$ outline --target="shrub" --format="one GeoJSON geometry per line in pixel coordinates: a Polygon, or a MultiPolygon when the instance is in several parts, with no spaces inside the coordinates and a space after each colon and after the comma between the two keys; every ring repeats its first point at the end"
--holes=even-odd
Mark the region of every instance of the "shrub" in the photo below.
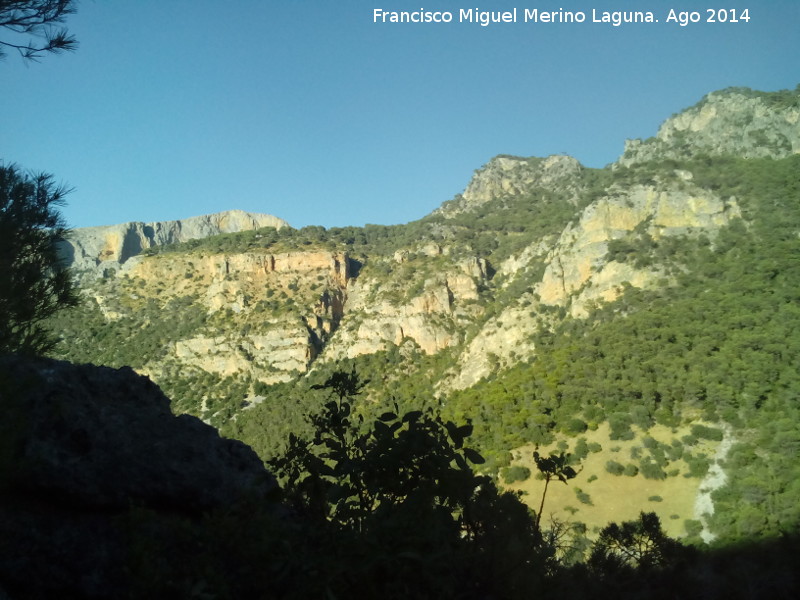
{"type": "Polygon", "coordinates": [[[640,470],[643,476],[647,479],[661,480],[666,479],[666,474],[659,465],[649,460],[640,462],[640,470]]]}
{"type": "Polygon", "coordinates": [[[689,468],[688,477],[704,477],[708,471],[710,465],[709,460],[703,455],[695,457],[687,458],[686,462],[689,468]]]}
{"type": "Polygon", "coordinates": [[[564,428],[565,432],[571,435],[575,435],[583,433],[587,430],[588,427],[586,422],[579,418],[570,418],[564,428]]]}
{"type": "Polygon", "coordinates": [[[721,429],[709,427],[698,424],[691,425],[691,433],[695,438],[711,440],[712,441],[722,441],[724,435],[721,429]]]}
{"type": "Polygon", "coordinates": [[[703,529],[703,526],[701,522],[697,520],[688,519],[684,521],[684,526],[686,531],[688,535],[692,537],[700,535],[703,529]]]}
{"type": "Polygon", "coordinates": [[[635,464],[631,463],[625,465],[624,469],[623,474],[627,476],[632,477],[636,476],[639,472],[638,468],[635,464]]]}
{"type": "Polygon", "coordinates": [[[513,484],[513,483],[525,481],[530,478],[531,472],[529,468],[521,465],[516,465],[512,466],[506,467],[501,470],[501,475],[506,484],[513,484]]]}
{"type": "Polygon", "coordinates": [[[630,418],[627,414],[617,413],[609,416],[609,423],[611,430],[610,435],[610,439],[615,440],[633,440],[634,434],[630,427],[631,423],[630,418]]]}

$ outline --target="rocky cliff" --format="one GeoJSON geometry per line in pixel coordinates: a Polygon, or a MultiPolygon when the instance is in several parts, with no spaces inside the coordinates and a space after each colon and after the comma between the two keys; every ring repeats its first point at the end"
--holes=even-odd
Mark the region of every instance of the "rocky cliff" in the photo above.
{"type": "Polygon", "coordinates": [[[270,215],[248,213],[237,209],[223,212],[173,221],[144,223],[132,222],[122,224],[74,229],[63,243],[60,250],[66,262],[76,271],[101,272],[105,269],[118,267],[147,248],[199,239],[223,233],[233,233],[265,227],[273,227],[277,229],[289,226],[285,221],[270,215]]]}
{"type": "Polygon", "coordinates": [[[656,240],[666,237],[706,234],[711,235],[741,214],[735,198],[724,200],[704,190],[690,187],[679,191],[667,185],[662,187],[638,186],[617,190],[593,203],[584,210],[578,222],[565,228],[558,241],[547,257],[547,264],[542,280],[535,288],[543,303],[553,305],[569,305],[574,316],[585,315],[587,303],[598,300],[614,300],[622,283],[627,282],[636,287],[644,287],[658,275],[657,271],[638,269],[628,264],[607,259],[609,242],[631,235],[638,229],[640,234],[656,240]]]}
{"type": "Polygon", "coordinates": [[[542,188],[552,191],[575,193],[580,186],[580,176],[584,168],[575,158],[565,155],[554,155],[544,158],[531,157],[527,158],[503,155],[493,158],[485,165],[477,170],[462,194],[458,195],[452,200],[445,203],[433,213],[448,217],[462,213],[470,212],[487,203],[525,194],[532,188],[542,188]]]}
{"type": "Polygon", "coordinates": [[[691,185],[691,173],[680,173],[676,176],[687,184],[679,186],[666,181],[654,186],[637,186],[609,189],[607,194],[587,206],[575,221],[567,225],[557,239],[549,245],[538,242],[507,260],[499,270],[508,273],[511,280],[533,264],[544,266],[542,277],[530,286],[527,292],[511,300],[499,313],[488,320],[466,346],[453,380],[447,387],[461,389],[474,384],[500,366],[506,367],[535,354],[535,348],[529,340],[542,325],[542,319],[536,313],[544,313],[547,307],[565,307],[572,316],[582,317],[598,302],[615,300],[627,284],[639,288],[646,288],[668,279],[660,264],[641,267],[609,257],[609,242],[644,236],[656,242],[662,238],[705,235],[713,238],[716,231],[742,216],[735,198],[723,199],[691,185]]]}

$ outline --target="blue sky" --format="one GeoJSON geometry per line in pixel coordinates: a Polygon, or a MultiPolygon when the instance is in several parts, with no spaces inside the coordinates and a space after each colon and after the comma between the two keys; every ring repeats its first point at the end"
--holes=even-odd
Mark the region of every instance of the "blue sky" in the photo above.
{"type": "Polygon", "coordinates": [[[768,91],[795,87],[800,81],[800,2],[794,0],[702,2],[681,0],[533,1],[281,0],[136,0],[82,0],[67,24],[80,43],[78,51],[27,64],[11,53],[0,64],[0,159],[36,171],[46,171],[75,189],[63,211],[71,227],[138,221],[170,220],[235,208],[278,215],[297,227],[403,223],[420,218],[464,189],[474,170],[499,153],[534,157],[566,152],[591,167],[602,167],[621,155],[625,138],[654,136],[661,121],[716,89],[740,85],[768,91]],[[517,7],[521,20],[524,9],[585,11],[590,22],[592,10],[652,10],[660,23],[628,25],[515,23],[481,25],[457,22],[459,9],[508,10],[517,7]],[[704,11],[710,5],[749,11],[749,23],[680,25],[664,23],[669,9],[704,11]],[[452,11],[456,17],[451,24],[375,24],[373,9],[452,11]]]}

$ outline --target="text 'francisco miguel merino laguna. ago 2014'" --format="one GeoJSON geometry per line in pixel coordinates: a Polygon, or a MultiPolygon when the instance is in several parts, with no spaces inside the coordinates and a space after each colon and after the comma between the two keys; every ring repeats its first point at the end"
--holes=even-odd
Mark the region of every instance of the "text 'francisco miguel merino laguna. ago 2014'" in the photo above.
{"type": "MultiPolygon", "coordinates": [[[[373,11],[373,23],[473,23],[485,27],[491,24],[508,23],[540,23],[544,24],[557,23],[591,23],[606,24],[618,27],[624,24],[649,23],[658,23],[659,20],[652,11],[609,11],[594,9],[589,13],[582,11],[571,11],[562,9],[551,11],[527,8],[520,10],[516,8],[500,11],[488,11],[477,8],[461,9],[457,12],[420,9],[412,11],[395,11],[376,8],[373,11]]],[[[674,9],[664,10],[664,22],[684,26],[698,22],[717,23],[746,23],[750,21],[749,9],[708,9],[704,11],[679,12],[674,9]]]]}

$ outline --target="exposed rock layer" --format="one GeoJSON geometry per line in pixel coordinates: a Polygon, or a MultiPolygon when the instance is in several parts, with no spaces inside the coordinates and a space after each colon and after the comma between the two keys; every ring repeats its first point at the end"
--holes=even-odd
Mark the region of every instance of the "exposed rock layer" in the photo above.
{"type": "Polygon", "coordinates": [[[237,209],[223,212],[173,221],[145,223],[133,222],[116,225],[81,228],[72,231],[60,250],[68,264],[78,271],[113,268],[118,266],[150,247],[187,241],[225,233],[232,233],[266,227],[274,227],[278,229],[289,225],[285,221],[271,215],[248,213],[237,209]]]}

